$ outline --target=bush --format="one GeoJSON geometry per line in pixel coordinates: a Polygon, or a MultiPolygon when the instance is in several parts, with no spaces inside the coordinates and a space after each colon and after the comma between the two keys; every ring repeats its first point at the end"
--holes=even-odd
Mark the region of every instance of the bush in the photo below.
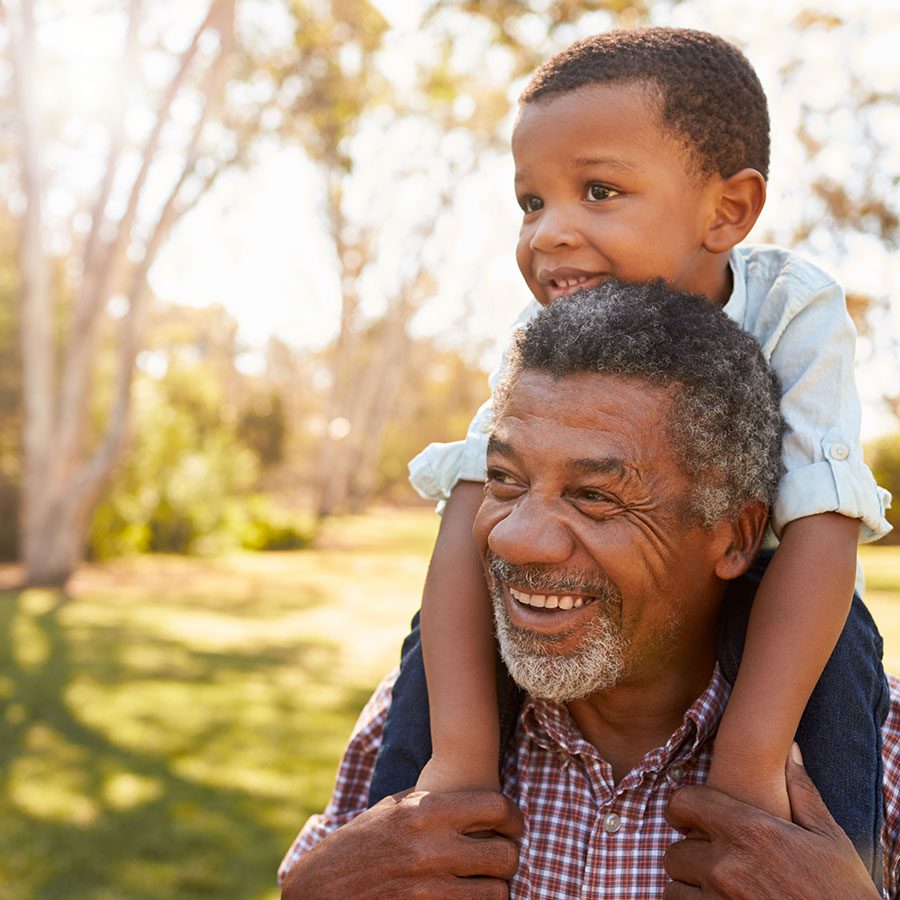
{"type": "Polygon", "coordinates": [[[245,520],[240,537],[241,546],[245,549],[256,551],[282,551],[303,549],[313,544],[315,529],[311,523],[301,524],[275,509],[267,497],[257,495],[244,508],[245,520]]]}
{"type": "Polygon", "coordinates": [[[884,539],[886,543],[900,543],[900,432],[880,438],[866,449],[866,457],[878,483],[893,494],[893,507],[885,513],[894,530],[884,539]]]}

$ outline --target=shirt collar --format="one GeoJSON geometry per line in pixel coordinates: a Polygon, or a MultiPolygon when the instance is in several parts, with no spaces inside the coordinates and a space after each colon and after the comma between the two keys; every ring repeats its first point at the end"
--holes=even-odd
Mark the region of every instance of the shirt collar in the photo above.
{"type": "Polygon", "coordinates": [[[747,280],[746,263],[743,255],[736,247],[731,250],[729,257],[729,266],[731,270],[733,285],[731,295],[722,310],[737,324],[743,327],[747,298],[747,280]]]}
{"type": "MultiPolygon", "coordinates": [[[[709,685],[685,713],[681,723],[665,744],[646,753],[632,774],[638,775],[647,770],[658,771],[678,760],[682,761],[693,760],[715,733],[730,692],[730,687],[716,665],[709,685]]],[[[527,697],[522,710],[522,728],[530,739],[546,750],[571,756],[581,755],[602,760],[600,752],[583,737],[566,705],[527,697]]]]}

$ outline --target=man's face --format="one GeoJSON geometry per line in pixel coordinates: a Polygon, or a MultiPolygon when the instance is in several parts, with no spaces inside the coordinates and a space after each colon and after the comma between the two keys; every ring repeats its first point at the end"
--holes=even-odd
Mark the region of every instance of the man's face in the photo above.
{"type": "Polygon", "coordinates": [[[639,83],[588,86],[524,104],[512,136],[516,195],[523,214],[517,250],[519,268],[536,299],[544,305],[564,295],[612,278],[640,283],[662,277],[669,285],[723,302],[722,264],[703,247],[715,211],[717,178],[699,177],[682,143],[659,124],[658,100],[639,83]]]}
{"type": "Polygon", "coordinates": [[[715,534],[687,522],[686,512],[690,483],[679,467],[669,442],[667,417],[671,401],[665,390],[642,382],[586,373],[556,380],[544,373],[525,371],[519,375],[495,424],[488,452],[485,498],[476,518],[474,532],[488,570],[501,649],[513,677],[535,696],[563,701],[585,696],[625,683],[647,683],[669,674],[707,679],[712,668],[721,582],[714,574],[715,534]]]}

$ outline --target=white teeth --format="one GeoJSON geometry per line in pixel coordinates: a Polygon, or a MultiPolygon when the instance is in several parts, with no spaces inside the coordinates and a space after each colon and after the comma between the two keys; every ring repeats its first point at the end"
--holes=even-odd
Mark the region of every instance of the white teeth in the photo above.
{"type": "Polygon", "coordinates": [[[584,276],[572,277],[566,278],[554,279],[552,283],[558,288],[571,287],[575,287],[589,280],[591,276],[584,276]]]}
{"type": "Polygon", "coordinates": [[[574,597],[570,595],[554,595],[530,594],[510,587],[509,591],[513,598],[524,605],[540,608],[559,609],[568,610],[574,608],[579,608],[585,605],[585,599],[581,597],[574,597]]]}

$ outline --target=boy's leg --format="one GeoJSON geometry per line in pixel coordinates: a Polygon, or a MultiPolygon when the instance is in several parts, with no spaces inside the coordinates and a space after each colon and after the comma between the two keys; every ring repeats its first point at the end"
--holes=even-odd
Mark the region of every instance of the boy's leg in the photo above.
{"type": "MultiPolygon", "coordinates": [[[[394,793],[414,786],[422,770],[432,755],[428,697],[419,628],[418,611],[411,622],[411,631],[404,641],[401,653],[400,674],[393,688],[391,705],[386,722],[369,792],[369,806],[394,793]]],[[[505,667],[498,659],[498,680],[497,684],[501,747],[505,749],[514,733],[521,701],[521,691],[514,683],[505,667]]],[[[467,723],[460,723],[460,728],[465,728],[467,723]]]]}
{"type": "MultiPolygon", "coordinates": [[[[882,665],[882,639],[866,607],[858,597],[854,595],[849,616],[837,645],[811,697],[798,728],[797,739],[803,753],[804,763],[834,818],[849,835],[878,886],[882,884],[881,832],[883,820],[882,751],[881,727],[888,712],[888,688],[882,665]]],[[[723,674],[733,683],[740,659],[753,597],[771,554],[765,552],[747,574],[731,583],[726,594],[719,659],[723,674]]]]}
{"type": "Polygon", "coordinates": [[[377,757],[369,794],[369,806],[394,793],[414,786],[422,770],[432,753],[428,698],[419,628],[419,613],[417,612],[411,621],[411,631],[402,644],[400,673],[393,687],[391,704],[377,757]]]}

